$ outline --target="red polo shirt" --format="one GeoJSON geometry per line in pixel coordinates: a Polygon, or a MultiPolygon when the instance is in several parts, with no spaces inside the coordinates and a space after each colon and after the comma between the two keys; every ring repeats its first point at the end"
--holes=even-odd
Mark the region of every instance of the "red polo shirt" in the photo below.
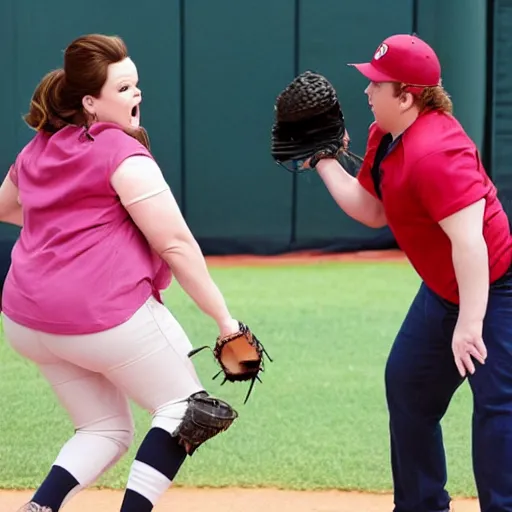
{"type": "MultiPolygon", "coordinates": [[[[501,277],[511,264],[512,254],[512,238],[510,234],[508,218],[497,197],[497,191],[484,170],[476,147],[455,118],[437,111],[428,111],[420,116],[403,134],[381,163],[381,197],[390,229],[398,244],[427,286],[442,297],[454,303],[459,301],[457,284],[452,259],[450,240],[438,223],[442,219],[485,197],[484,235],[488,248],[491,283],[501,277]]],[[[384,134],[374,123],[370,127],[366,153],[358,178],[361,185],[377,198],[371,171],[377,148],[384,134]]]]}

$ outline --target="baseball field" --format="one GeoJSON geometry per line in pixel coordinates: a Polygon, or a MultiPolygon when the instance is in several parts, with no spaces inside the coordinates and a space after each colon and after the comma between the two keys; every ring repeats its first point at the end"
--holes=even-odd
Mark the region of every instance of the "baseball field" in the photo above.
{"type": "MultiPolygon", "coordinates": [[[[253,259],[210,259],[211,271],[229,303],[233,315],[250,324],[275,362],[267,362],[262,384],[257,383],[247,404],[243,405],[248,384],[220,384],[220,380],[211,380],[218,368],[207,350],[194,357],[206,389],[230,402],[241,415],[232,428],[203,446],[185,465],[173,487],[155,510],[250,512],[263,509],[267,512],[307,512],[391,511],[392,503],[383,372],[389,348],[420,280],[401,256],[384,258],[367,253],[361,257],[284,259],[257,261],[253,259]]],[[[20,358],[3,341],[0,345],[0,489],[0,511],[14,511],[31,496],[31,490],[40,483],[62,444],[74,433],[72,425],[35,367],[20,358]]],[[[443,422],[449,473],[448,490],[456,497],[455,512],[476,512],[478,508],[471,469],[470,446],[471,396],[467,384],[458,391],[443,422]]],[[[147,413],[133,406],[137,428],[136,440],[130,452],[91,489],[75,497],[64,509],[73,512],[118,510],[131,461],[151,421],[147,413]]],[[[183,325],[195,346],[214,342],[215,326],[196,307],[176,283],[165,294],[166,303],[183,325]]]]}

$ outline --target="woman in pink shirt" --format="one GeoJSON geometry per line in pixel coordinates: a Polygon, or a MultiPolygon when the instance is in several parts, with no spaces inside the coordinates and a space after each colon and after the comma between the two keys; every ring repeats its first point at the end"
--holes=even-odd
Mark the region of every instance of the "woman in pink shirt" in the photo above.
{"type": "Polygon", "coordinates": [[[193,348],[182,328],[161,301],[160,291],[170,285],[171,273],[203,312],[214,320],[222,336],[238,331],[239,324],[231,315],[220,292],[210,276],[203,257],[155,160],[139,125],[141,95],[136,68],[121,38],[92,35],[77,38],[65,51],[64,68],[48,73],[35,90],[25,121],[38,133],[21,151],[0,188],[0,220],[24,226],[12,253],[12,264],[4,286],[2,307],[5,336],[14,349],[37,365],[70,415],[76,432],[59,453],[46,479],[23,511],[57,512],[72,495],[90,484],[120,459],[132,443],[134,428],[128,398],[152,413],[153,421],[132,465],[121,512],[150,512],[171,483],[191,448],[176,435],[191,400],[209,399],[187,354],[193,348]]]}

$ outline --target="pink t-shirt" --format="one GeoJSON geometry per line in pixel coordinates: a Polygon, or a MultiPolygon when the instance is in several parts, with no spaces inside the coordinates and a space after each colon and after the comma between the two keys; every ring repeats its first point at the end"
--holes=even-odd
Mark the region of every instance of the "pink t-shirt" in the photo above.
{"type": "Polygon", "coordinates": [[[123,160],[134,155],[152,156],[145,147],[115,124],[97,122],[88,130],[93,140],[86,136],[83,128],[68,126],[51,136],[40,132],[23,148],[10,172],[10,176],[19,189],[24,225],[12,253],[12,264],[3,289],[2,308],[8,317],[25,326],[46,332],[60,334],[78,334],[98,332],[124,323],[152,294],[160,300],[160,291],[169,286],[171,279],[169,267],[151,248],[124,208],[110,182],[110,177],[123,160]]]}

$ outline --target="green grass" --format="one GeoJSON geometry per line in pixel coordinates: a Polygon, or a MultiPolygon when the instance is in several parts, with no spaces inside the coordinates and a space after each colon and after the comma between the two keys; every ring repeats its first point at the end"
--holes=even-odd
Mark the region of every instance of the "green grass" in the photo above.
{"type": "MultiPolygon", "coordinates": [[[[263,384],[257,384],[248,403],[242,404],[247,388],[246,384],[224,384],[210,379],[218,370],[209,352],[201,352],[195,359],[200,375],[210,391],[231,402],[240,411],[240,418],[229,431],[206,444],[185,464],[176,483],[180,485],[209,486],[273,486],[298,489],[336,488],[387,491],[391,485],[388,451],[387,420],[383,384],[383,371],[389,348],[419,282],[411,267],[400,263],[338,263],[307,266],[244,268],[213,268],[212,273],[223,292],[234,315],[251,325],[274,359],[263,376],[263,384]]],[[[52,395],[51,390],[32,365],[14,354],[4,343],[0,343],[0,488],[32,488],[40,482],[61,446],[73,432],[72,426],[52,395]]],[[[443,423],[449,470],[449,489],[453,494],[474,495],[470,455],[470,425],[471,403],[467,386],[463,386],[456,396],[443,423]]],[[[188,332],[195,347],[213,341],[216,333],[212,321],[203,315],[176,284],[166,292],[166,302],[188,332]]],[[[123,487],[136,449],[150,423],[148,415],[134,406],[137,429],[136,442],[126,457],[97,483],[102,486],[123,487]]]]}

